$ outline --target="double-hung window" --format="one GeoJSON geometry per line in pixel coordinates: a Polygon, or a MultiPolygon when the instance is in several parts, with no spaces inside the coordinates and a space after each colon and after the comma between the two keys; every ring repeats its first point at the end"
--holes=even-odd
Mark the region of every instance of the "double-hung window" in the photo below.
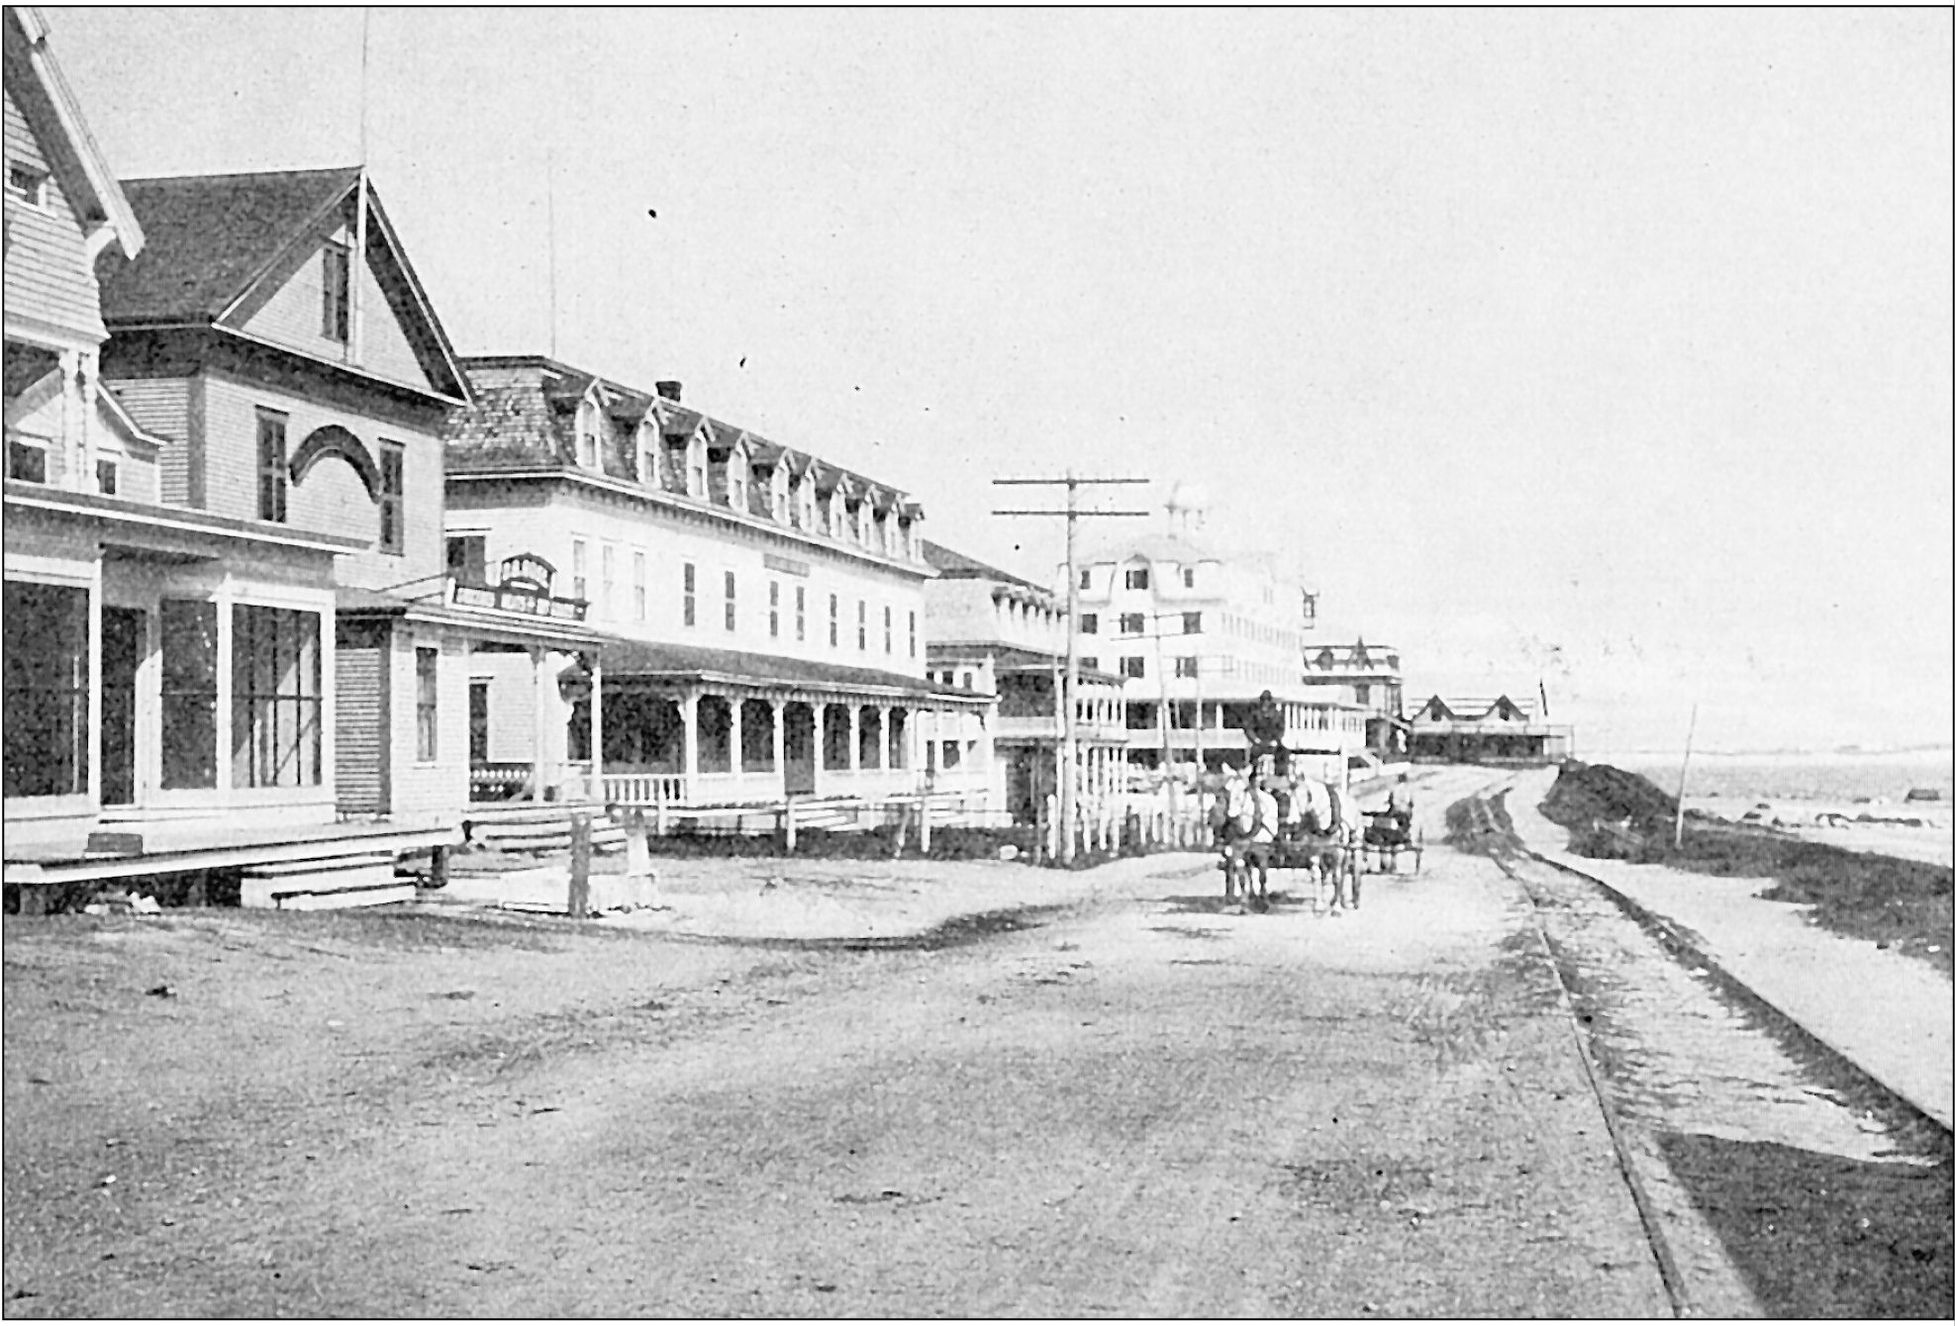
{"type": "Polygon", "coordinates": [[[6,440],[7,460],[6,477],[11,480],[40,484],[47,483],[49,442],[44,439],[10,433],[6,440]]]}
{"type": "Polygon", "coordinates": [[[438,757],[439,711],[439,652],[438,648],[420,647],[416,649],[416,676],[417,762],[434,763],[438,757]]]}
{"type": "Polygon", "coordinates": [[[395,554],[404,553],[404,448],[401,444],[384,440],[379,443],[381,488],[379,505],[380,527],[379,545],[382,551],[395,554]]]}
{"type": "Polygon", "coordinates": [[[647,618],[647,554],[641,550],[633,550],[633,592],[635,621],[644,622],[647,618]]]}
{"type": "Polygon", "coordinates": [[[349,340],[350,318],[350,255],[346,245],[328,242],[322,250],[322,335],[331,340],[344,343],[349,340]]]}
{"type": "Polygon", "coordinates": [[[697,584],[696,565],[690,562],[683,564],[683,624],[689,627],[696,625],[696,592],[697,584]]]}
{"type": "Polygon", "coordinates": [[[287,509],[286,496],[287,483],[286,415],[262,409],[257,414],[258,517],[265,521],[285,522],[287,509]]]}
{"type": "Polygon", "coordinates": [[[796,586],[795,593],[795,638],[797,642],[805,642],[806,624],[806,586],[796,586]]]}
{"type": "Polygon", "coordinates": [[[866,600],[858,600],[858,650],[866,652],[867,644],[867,609],[866,600]]]}
{"type": "Polygon", "coordinates": [[[780,582],[772,579],[769,583],[769,638],[778,638],[780,631],[780,582]]]}
{"type": "Polygon", "coordinates": [[[725,594],[724,617],[725,629],[730,632],[736,630],[736,574],[727,570],[724,574],[724,588],[725,594]]]}

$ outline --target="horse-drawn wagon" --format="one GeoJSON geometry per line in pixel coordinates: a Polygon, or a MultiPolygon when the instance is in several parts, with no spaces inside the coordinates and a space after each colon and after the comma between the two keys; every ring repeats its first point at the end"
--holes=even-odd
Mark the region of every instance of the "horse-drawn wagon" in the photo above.
{"type": "Polygon", "coordinates": [[[1256,762],[1257,779],[1268,796],[1260,801],[1252,784],[1237,782],[1226,783],[1210,817],[1225,879],[1225,904],[1239,909],[1251,905],[1266,912],[1269,905],[1268,872],[1273,869],[1307,871],[1314,910],[1339,914],[1346,906],[1356,910],[1361,900],[1362,866],[1359,836],[1342,796],[1318,783],[1313,790],[1305,778],[1276,774],[1273,761],[1266,757],[1256,762]],[[1311,791],[1326,793],[1320,802],[1311,791]]]}
{"type": "Polygon", "coordinates": [[[1397,873],[1399,856],[1408,854],[1413,858],[1415,875],[1422,869],[1424,842],[1423,828],[1413,829],[1411,812],[1392,809],[1362,812],[1366,821],[1360,847],[1360,855],[1366,865],[1375,865],[1380,873],[1397,873]]]}

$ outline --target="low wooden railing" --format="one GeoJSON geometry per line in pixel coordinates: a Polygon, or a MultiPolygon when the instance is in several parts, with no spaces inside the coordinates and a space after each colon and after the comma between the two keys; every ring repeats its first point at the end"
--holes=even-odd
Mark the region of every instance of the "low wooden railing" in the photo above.
{"type": "Polygon", "coordinates": [[[472,763],[469,771],[470,802],[491,802],[511,800],[524,795],[530,788],[533,772],[532,763],[503,761],[472,763]]]}

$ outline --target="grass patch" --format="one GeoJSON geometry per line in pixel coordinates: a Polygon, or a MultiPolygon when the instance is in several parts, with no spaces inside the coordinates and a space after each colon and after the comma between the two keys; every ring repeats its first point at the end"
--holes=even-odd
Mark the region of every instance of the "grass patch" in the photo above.
{"type": "Polygon", "coordinates": [[[1813,907],[1815,919],[1830,930],[1895,948],[1930,961],[1946,974],[1951,973],[1950,950],[1955,944],[1954,873],[1947,867],[1809,842],[1766,828],[1734,824],[1692,812],[1687,815],[1682,845],[1676,845],[1676,800],[1645,778],[1610,766],[1566,762],[1541,809],[1544,816],[1571,831],[1571,850],[1588,857],[1665,865],[1679,870],[1724,877],[1770,877],[1777,882],[1762,896],[1813,907]]]}

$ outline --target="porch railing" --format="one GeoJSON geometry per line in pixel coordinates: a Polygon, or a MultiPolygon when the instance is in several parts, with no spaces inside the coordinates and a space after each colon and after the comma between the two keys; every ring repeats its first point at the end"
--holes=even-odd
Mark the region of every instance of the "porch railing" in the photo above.
{"type": "Polygon", "coordinates": [[[530,787],[533,769],[531,762],[480,762],[471,764],[469,775],[470,802],[494,802],[514,799],[525,794],[530,787]]]}

